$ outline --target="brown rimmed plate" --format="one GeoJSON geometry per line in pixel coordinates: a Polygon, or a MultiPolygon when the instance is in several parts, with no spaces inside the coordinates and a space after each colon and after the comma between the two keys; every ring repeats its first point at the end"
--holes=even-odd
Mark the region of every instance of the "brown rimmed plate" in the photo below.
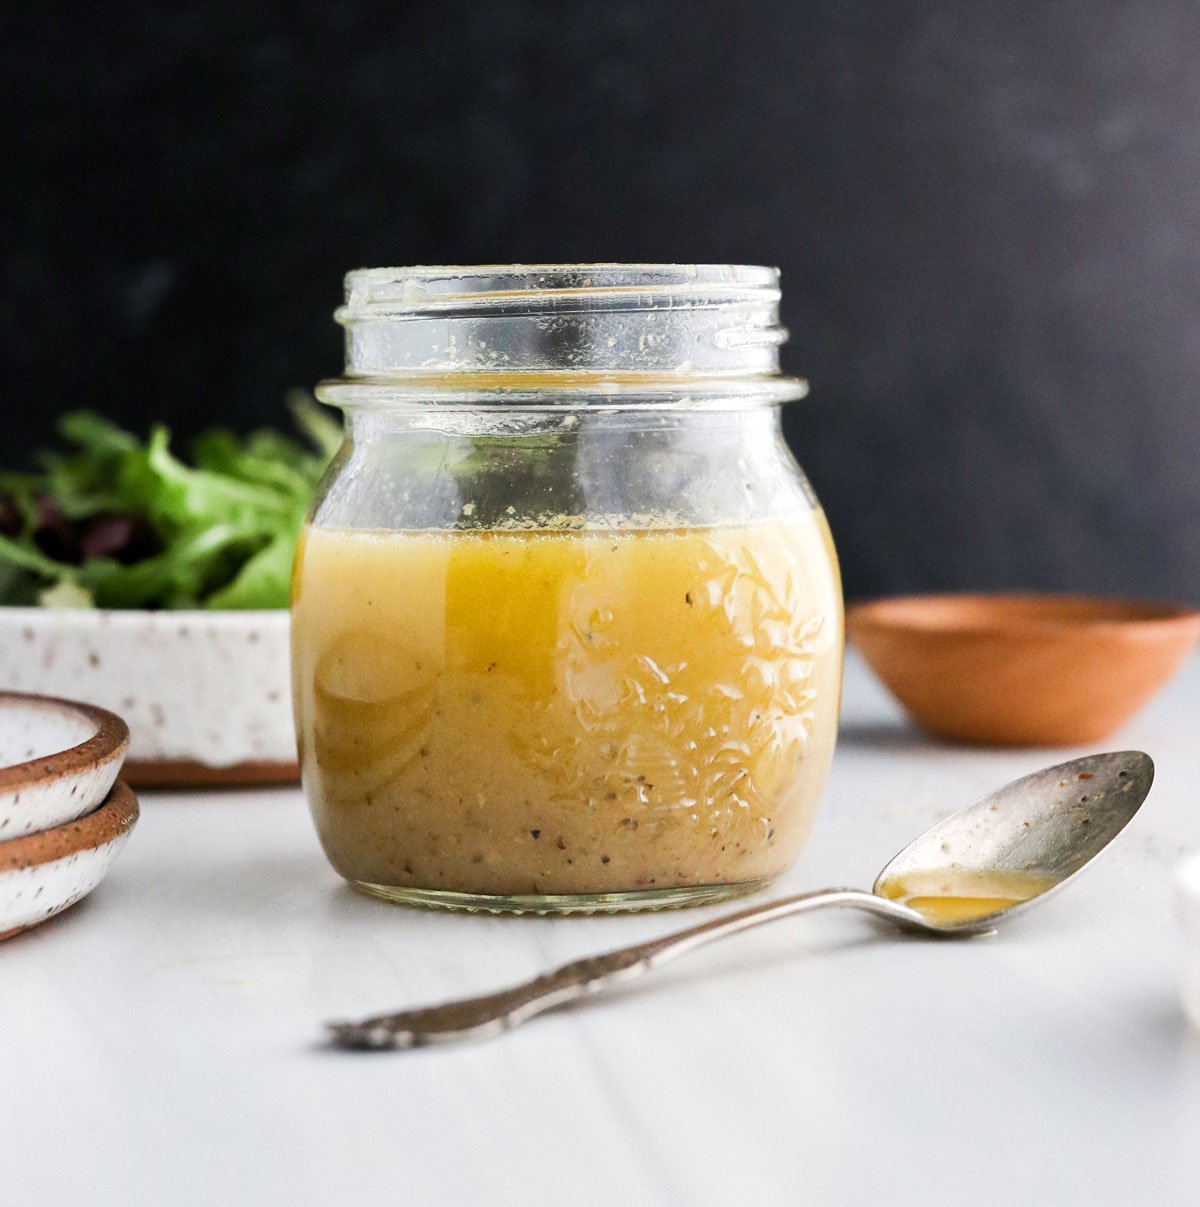
{"type": "Polygon", "coordinates": [[[79,901],[100,883],[125,843],[139,815],[137,798],[125,784],[118,781],[98,808],[83,817],[42,832],[0,842],[0,939],[41,923],[79,901]]]}
{"type": "Polygon", "coordinates": [[[65,824],[95,808],[108,794],[119,773],[131,739],[125,722],[113,713],[93,705],[52,697],[0,692],[0,840],[7,840],[65,824]]]}

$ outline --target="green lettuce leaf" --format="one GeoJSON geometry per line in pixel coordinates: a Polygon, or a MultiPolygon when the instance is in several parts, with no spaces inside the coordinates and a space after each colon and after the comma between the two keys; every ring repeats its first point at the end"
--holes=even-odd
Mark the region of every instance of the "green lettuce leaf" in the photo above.
{"type": "Polygon", "coordinates": [[[190,465],[172,453],[168,429],[156,425],[145,442],[98,415],[80,411],[62,417],[57,429],[72,451],[41,453],[36,474],[0,474],[0,604],[25,604],[42,599],[58,607],[91,598],[101,608],[159,608],[266,609],[286,607],[296,542],[315,488],[341,441],[341,428],[305,396],[288,399],[302,442],[266,428],[241,437],[223,428],[210,429],[195,441],[190,465]]]}

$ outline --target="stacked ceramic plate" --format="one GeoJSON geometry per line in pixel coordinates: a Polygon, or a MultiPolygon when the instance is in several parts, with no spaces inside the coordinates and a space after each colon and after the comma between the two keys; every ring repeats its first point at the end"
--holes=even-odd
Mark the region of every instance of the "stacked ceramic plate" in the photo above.
{"type": "Polygon", "coordinates": [[[117,715],[89,705],[40,696],[0,693],[0,938],[5,938],[55,915],[87,895],[100,882],[124,844],[138,817],[137,798],[117,778],[129,744],[129,729],[117,715]]]}

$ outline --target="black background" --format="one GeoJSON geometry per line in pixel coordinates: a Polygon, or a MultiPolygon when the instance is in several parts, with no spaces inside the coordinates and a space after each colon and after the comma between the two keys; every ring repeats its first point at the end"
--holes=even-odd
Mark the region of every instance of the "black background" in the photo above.
{"type": "Polygon", "coordinates": [[[8,5],[0,19],[0,88],[9,131],[2,160],[0,334],[6,460],[22,463],[65,408],[94,406],[138,427],[163,417],[183,436],[217,419],[240,426],[279,420],[284,392],[340,370],[340,332],[330,319],[347,267],[406,263],[586,260],[777,262],[784,270],[787,368],[812,380],[813,396],[789,411],[788,434],[831,516],[851,595],[946,587],[1040,586],[1200,599],[1200,412],[1200,7],[1180,0],[1044,0],[692,3],[264,4],[234,5],[8,5]]]}

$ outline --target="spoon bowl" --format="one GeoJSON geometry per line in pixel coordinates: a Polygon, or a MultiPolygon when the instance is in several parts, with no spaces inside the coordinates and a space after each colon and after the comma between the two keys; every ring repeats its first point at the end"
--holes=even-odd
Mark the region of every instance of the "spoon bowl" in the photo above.
{"type": "Polygon", "coordinates": [[[1126,751],[1089,756],[1040,770],[1008,784],[947,817],[911,843],[885,866],[874,883],[873,893],[916,909],[926,927],[958,932],[991,930],[998,915],[1024,908],[1064,884],[1096,857],[1131,820],[1150,791],[1154,776],[1153,762],[1144,752],[1126,751]]]}

